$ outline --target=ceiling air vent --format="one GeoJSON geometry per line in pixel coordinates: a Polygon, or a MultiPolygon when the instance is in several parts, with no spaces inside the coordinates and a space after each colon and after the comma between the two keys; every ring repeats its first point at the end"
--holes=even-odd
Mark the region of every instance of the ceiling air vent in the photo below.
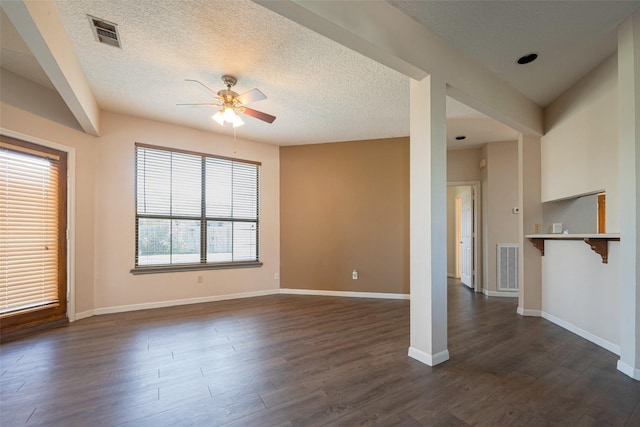
{"type": "Polygon", "coordinates": [[[116,47],[121,48],[117,27],[117,24],[113,23],[88,15],[92,30],[95,37],[97,41],[116,47]]]}

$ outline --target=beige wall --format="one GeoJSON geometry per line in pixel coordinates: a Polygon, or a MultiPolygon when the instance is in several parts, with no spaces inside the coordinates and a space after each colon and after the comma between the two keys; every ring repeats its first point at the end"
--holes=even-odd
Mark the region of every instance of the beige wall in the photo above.
{"type": "Polygon", "coordinates": [[[617,58],[615,54],[607,60],[545,109],[546,134],[541,138],[542,184],[542,201],[544,202],[602,191],[606,191],[607,202],[606,207],[606,231],[611,232],[619,232],[620,216],[619,208],[620,202],[618,169],[619,171],[617,95],[617,58]]]}
{"type": "MultiPolygon", "coordinates": [[[[607,232],[619,232],[620,220],[618,138],[618,91],[616,54],[594,70],[550,105],[546,110],[548,130],[541,140],[542,201],[565,197],[574,197],[584,193],[606,189],[607,232]]],[[[542,259],[542,315],[615,352],[619,352],[621,316],[620,285],[620,255],[618,243],[610,242],[608,264],[603,264],[599,256],[582,242],[555,242],[547,241],[542,259]]]]}
{"type": "Polygon", "coordinates": [[[391,293],[409,294],[409,142],[407,138],[280,147],[281,245],[281,288],[391,293]],[[358,280],[351,279],[354,268],[359,272],[358,280]]]}
{"type": "Polygon", "coordinates": [[[481,155],[481,148],[472,148],[474,149],[458,150],[451,150],[447,151],[447,181],[450,182],[477,181],[481,181],[481,170],[479,166],[481,155]]]}
{"type": "Polygon", "coordinates": [[[80,313],[94,308],[94,235],[95,231],[94,202],[95,158],[99,141],[94,137],[90,136],[75,128],[78,125],[62,100],[56,92],[30,82],[5,70],[1,70],[0,80],[1,84],[0,127],[6,131],[17,132],[19,137],[35,142],[46,142],[58,144],[75,150],[76,159],[75,170],[75,211],[75,257],[72,261],[74,265],[72,273],[75,277],[75,310],[80,313]]]}
{"type": "MultiPolygon", "coordinates": [[[[280,148],[281,168],[281,288],[399,293],[408,293],[408,212],[401,212],[400,207],[408,203],[408,138],[286,147],[280,148]],[[389,228],[381,231],[379,218],[400,218],[394,232],[389,228]],[[359,269],[360,279],[353,281],[351,277],[352,269],[359,269]],[[384,194],[385,203],[380,203],[380,194],[384,194]],[[398,257],[402,252],[407,257],[404,261],[398,257]],[[402,278],[402,287],[396,282],[398,277],[402,278]],[[391,244],[401,249],[389,250],[391,244]]],[[[453,150],[447,153],[447,174],[449,182],[480,181],[480,149],[453,150]]],[[[448,273],[455,273],[455,248],[448,244],[448,273]]],[[[448,236],[453,239],[453,206],[448,212],[448,236]]],[[[450,190],[449,203],[453,203],[455,196],[450,190]]]]}
{"type": "Polygon", "coordinates": [[[76,152],[76,174],[75,209],[76,219],[74,272],[76,281],[76,313],[87,315],[115,310],[133,309],[156,305],[202,300],[225,295],[276,290],[280,284],[273,276],[279,271],[280,256],[279,239],[279,147],[237,139],[235,155],[233,138],[168,124],[103,112],[100,137],[91,137],[75,129],[69,119],[66,108],[55,92],[3,72],[2,79],[16,80],[24,87],[15,95],[10,91],[2,93],[1,125],[3,129],[74,148],[76,152]],[[135,242],[134,237],[134,142],[173,147],[262,162],[261,179],[260,257],[264,265],[260,268],[153,274],[133,276],[129,271],[134,265],[135,242]],[[38,103],[54,106],[60,110],[45,117],[39,115],[38,103]],[[203,276],[203,283],[197,284],[197,276],[203,276]]]}
{"type": "Polygon", "coordinates": [[[278,281],[273,278],[279,267],[279,162],[278,147],[241,140],[234,144],[232,138],[173,125],[109,113],[102,113],[101,135],[97,151],[95,200],[96,210],[96,232],[95,305],[96,309],[157,302],[181,300],[278,289],[278,281]],[[134,276],[129,271],[134,265],[135,246],[134,197],[134,146],[136,142],[183,149],[261,162],[260,215],[260,260],[265,264],[260,268],[217,270],[139,275],[134,276]],[[197,284],[198,276],[202,276],[203,283],[197,284]]]}
{"type": "Polygon", "coordinates": [[[512,207],[518,207],[518,147],[517,142],[513,142],[496,142],[487,144],[481,154],[486,160],[486,166],[483,170],[482,196],[484,209],[483,214],[484,268],[485,279],[484,284],[485,291],[490,294],[497,291],[497,244],[502,243],[518,244],[519,220],[518,214],[512,214],[512,207]]]}

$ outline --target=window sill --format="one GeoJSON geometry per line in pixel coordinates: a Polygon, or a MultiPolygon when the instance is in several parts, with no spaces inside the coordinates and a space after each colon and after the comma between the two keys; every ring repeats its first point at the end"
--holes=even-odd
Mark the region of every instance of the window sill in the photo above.
{"type": "Polygon", "coordinates": [[[236,262],[207,264],[191,264],[162,266],[141,266],[130,270],[130,273],[134,275],[146,274],[167,273],[175,272],[196,271],[207,270],[228,269],[251,268],[259,268],[264,264],[259,261],[249,261],[247,262],[236,262]]]}

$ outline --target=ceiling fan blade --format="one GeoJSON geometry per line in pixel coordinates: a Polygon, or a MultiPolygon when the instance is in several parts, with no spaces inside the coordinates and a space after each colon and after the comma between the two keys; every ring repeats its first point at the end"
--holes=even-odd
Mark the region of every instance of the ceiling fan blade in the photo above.
{"type": "Polygon", "coordinates": [[[191,79],[185,79],[185,81],[189,82],[202,89],[204,89],[213,95],[214,97],[219,98],[217,91],[215,91],[199,81],[191,79]]]}
{"type": "Polygon", "coordinates": [[[254,88],[240,95],[236,99],[244,105],[255,102],[263,100],[268,98],[258,89],[254,88]]]}
{"type": "Polygon", "coordinates": [[[210,103],[179,103],[181,104],[176,104],[177,106],[186,107],[215,107],[219,106],[218,104],[210,103]]]}
{"type": "Polygon", "coordinates": [[[265,113],[249,108],[245,107],[244,112],[245,114],[258,119],[264,121],[268,123],[272,123],[276,118],[275,116],[265,113]]]}

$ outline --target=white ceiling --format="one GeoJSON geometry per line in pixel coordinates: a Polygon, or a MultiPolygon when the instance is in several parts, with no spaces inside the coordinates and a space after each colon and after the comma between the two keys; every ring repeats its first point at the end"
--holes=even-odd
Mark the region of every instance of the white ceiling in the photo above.
{"type": "MultiPolygon", "coordinates": [[[[257,86],[269,98],[250,107],[278,116],[272,125],[247,117],[244,126],[238,129],[238,137],[280,145],[290,145],[407,136],[409,132],[409,78],[248,0],[185,0],[57,0],[56,5],[94,95],[102,109],[216,132],[231,133],[213,122],[209,117],[216,111],[206,108],[181,108],[174,104],[211,101],[209,95],[187,83],[183,79],[198,79],[216,91],[223,88],[220,78],[225,73],[239,78],[235,90],[240,93],[257,86]],[[118,23],[122,49],[97,43],[91,31],[87,14],[118,23]]],[[[489,2],[485,1],[425,2],[392,1],[394,5],[494,72],[535,102],[545,105],[615,50],[615,28],[620,21],[639,6],[639,1],[608,2],[489,2]],[[525,67],[513,65],[519,55],[531,51],[539,52],[540,60],[525,67]]],[[[448,97],[447,106],[449,147],[463,148],[492,141],[514,140],[517,136],[515,131],[448,97]],[[467,135],[465,142],[454,141],[456,135],[467,135]]],[[[3,68],[46,86],[52,85],[3,13],[1,25],[1,64],[3,68]]]]}
{"type": "Polygon", "coordinates": [[[617,50],[617,27],[626,17],[639,8],[639,1],[577,1],[573,0],[557,1],[421,1],[389,0],[393,5],[446,40],[461,51],[496,74],[537,104],[546,106],[578,80],[617,50]],[[539,54],[539,59],[526,66],[518,65],[516,61],[520,57],[531,52],[539,54]]]}

